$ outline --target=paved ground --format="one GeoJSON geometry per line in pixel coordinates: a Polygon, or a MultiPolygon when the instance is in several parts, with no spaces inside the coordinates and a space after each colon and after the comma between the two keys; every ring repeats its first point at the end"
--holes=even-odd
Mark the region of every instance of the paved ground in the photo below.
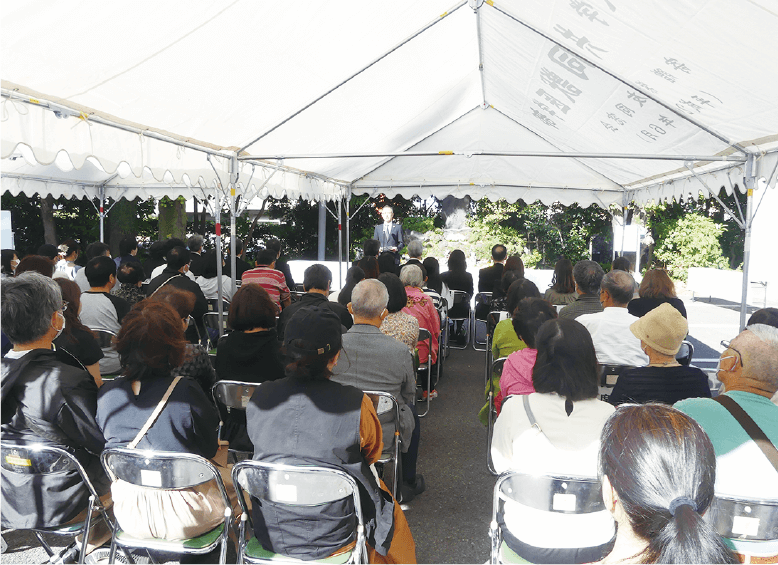
{"type": "MultiPolygon", "coordinates": [[[[486,468],[486,430],[475,417],[483,404],[484,370],[484,354],[469,349],[465,351],[452,350],[446,365],[445,376],[437,387],[440,394],[432,403],[430,414],[423,419],[418,470],[425,475],[428,490],[406,506],[406,515],[416,542],[418,562],[423,563],[483,563],[488,559],[489,545],[487,533],[491,509],[491,495],[494,479],[486,468]]],[[[694,364],[712,370],[721,349],[720,340],[733,338],[738,332],[739,314],[735,311],[705,302],[694,302],[687,299],[685,303],[690,324],[690,339],[695,345],[694,364]]],[[[9,547],[1,560],[5,563],[40,563],[47,560],[33,536],[17,532],[3,533],[9,547]]]]}

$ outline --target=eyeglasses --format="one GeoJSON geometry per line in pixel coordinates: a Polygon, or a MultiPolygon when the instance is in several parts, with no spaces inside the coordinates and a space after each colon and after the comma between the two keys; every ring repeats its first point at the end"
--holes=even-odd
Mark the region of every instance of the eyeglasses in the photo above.
{"type": "Polygon", "coordinates": [[[65,301],[63,301],[62,306],[60,309],[60,311],[64,313],[67,309],[69,304],[69,302],[65,301]]]}
{"type": "Polygon", "coordinates": [[[737,350],[731,346],[731,342],[728,340],[721,340],[720,345],[727,349],[731,350],[738,355],[731,355],[722,357],[718,360],[716,369],[717,373],[721,367],[721,361],[725,359],[736,358],[742,369],[743,366],[742,354],[737,350]]]}

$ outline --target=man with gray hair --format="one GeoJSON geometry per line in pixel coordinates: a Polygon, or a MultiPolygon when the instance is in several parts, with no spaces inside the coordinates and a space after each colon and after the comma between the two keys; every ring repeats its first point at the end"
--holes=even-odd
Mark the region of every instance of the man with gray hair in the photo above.
{"type": "MultiPolygon", "coordinates": [[[[420,427],[414,404],[416,389],[416,377],[410,352],[405,344],[381,332],[380,326],[387,314],[388,292],[384,284],[376,279],[365,279],[354,287],[348,308],[354,318],[354,326],[343,336],[341,356],[333,370],[332,381],[357,387],[361,389],[388,392],[396,398],[400,407],[400,432],[402,444],[402,499],[407,502],[425,489],[424,478],[416,472],[420,427]]],[[[384,453],[392,451],[394,444],[394,418],[389,413],[379,416],[383,427],[384,453]]]]}
{"type": "Polygon", "coordinates": [[[424,247],[422,241],[418,239],[413,239],[407,246],[407,250],[409,257],[408,261],[400,267],[401,269],[408,265],[416,265],[421,268],[425,279],[426,279],[426,268],[423,267],[422,258],[424,247]]]}
{"type": "Polygon", "coordinates": [[[202,276],[204,265],[202,254],[202,250],[204,239],[203,235],[196,234],[188,238],[187,243],[187,247],[190,252],[190,265],[189,270],[195,277],[202,276]]]}
{"type": "MultiPolygon", "coordinates": [[[[72,451],[83,466],[101,495],[108,492],[109,485],[98,459],[106,442],[95,420],[98,388],[92,376],[85,370],[63,363],[52,349],[52,342],[66,326],[63,311],[69,304],[63,303],[59,286],[50,278],[35,272],[26,272],[14,278],[4,279],[0,285],[0,304],[4,332],[15,346],[2,360],[2,426],[0,434],[3,443],[47,444],[72,451]]],[[[63,524],[73,519],[87,506],[89,494],[83,486],[80,475],[74,470],[42,475],[12,473],[3,466],[2,473],[2,528],[40,528],[63,524]]]]}
{"type": "MultiPolygon", "coordinates": [[[[730,342],[722,341],[723,350],[717,369],[717,375],[726,391],[715,398],[691,398],[676,403],[674,407],[695,419],[709,436],[716,454],[716,473],[715,494],[748,499],[778,500],[778,407],[769,400],[778,390],[778,328],[762,324],[755,324],[749,326],[730,342]]],[[[726,544],[743,556],[765,557],[778,555],[778,541],[725,540],[726,544]]]]}
{"type": "Polygon", "coordinates": [[[575,319],[584,314],[596,313],[604,311],[599,299],[600,285],[604,275],[604,271],[598,263],[588,260],[582,260],[575,264],[573,271],[573,275],[578,296],[574,302],[564,307],[559,313],[559,318],[575,319]]]}
{"type": "Polygon", "coordinates": [[[635,284],[631,275],[625,271],[615,270],[603,275],[601,282],[599,299],[603,308],[601,312],[579,315],[576,320],[586,327],[592,337],[599,364],[625,365],[635,367],[642,367],[648,363],[648,357],[642,349],[640,341],[629,329],[631,324],[639,319],[628,313],[627,306],[633,296],[635,284]]]}

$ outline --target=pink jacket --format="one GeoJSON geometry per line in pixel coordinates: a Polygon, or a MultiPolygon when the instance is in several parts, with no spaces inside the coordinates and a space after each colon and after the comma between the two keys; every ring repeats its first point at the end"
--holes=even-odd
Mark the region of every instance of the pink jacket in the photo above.
{"type": "MultiPolygon", "coordinates": [[[[407,306],[402,311],[416,318],[419,323],[419,327],[429,330],[431,334],[432,350],[431,354],[433,363],[437,363],[438,345],[438,339],[440,332],[440,317],[432,302],[431,298],[420,289],[406,285],[407,298],[407,306]]],[[[429,355],[429,346],[427,341],[423,342],[419,341],[418,346],[420,363],[426,363],[429,355]]]]}
{"type": "Polygon", "coordinates": [[[500,391],[495,399],[495,408],[499,416],[503,399],[509,395],[527,395],[535,392],[534,386],[532,380],[532,372],[537,356],[537,350],[528,347],[510,354],[505,362],[500,382],[500,391]]]}

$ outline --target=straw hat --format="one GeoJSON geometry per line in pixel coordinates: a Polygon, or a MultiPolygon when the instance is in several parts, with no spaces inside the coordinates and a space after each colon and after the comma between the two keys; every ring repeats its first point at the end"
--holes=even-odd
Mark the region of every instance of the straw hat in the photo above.
{"type": "Polygon", "coordinates": [[[659,353],[667,355],[675,355],[679,350],[682,342],[688,333],[688,322],[679,311],[668,303],[663,303],[630,325],[630,329],[633,334],[659,353]]]}

